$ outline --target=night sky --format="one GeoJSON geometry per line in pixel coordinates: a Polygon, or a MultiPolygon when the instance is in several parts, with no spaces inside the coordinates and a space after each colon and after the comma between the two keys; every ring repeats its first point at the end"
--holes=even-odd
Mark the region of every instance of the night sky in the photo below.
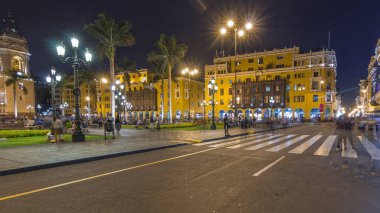
{"type": "MultiPolygon", "coordinates": [[[[380,36],[380,0],[243,0],[239,1],[215,0],[104,0],[63,0],[59,1],[49,0],[21,0],[17,1],[9,0],[1,0],[0,16],[4,17],[10,8],[18,23],[19,29],[23,35],[27,38],[32,55],[31,60],[31,71],[34,76],[45,76],[52,65],[56,66],[58,71],[65,72],[70,71],[70,67],[60,64],[56,56],[55,45],[58,40],[69,42],[69,37],[75,33],[81,40],[80,45],[95,49],[95,43],[82,31],[83,25],[90,22],[96,18],[97,13],[107,12],[117,19],[127,19],[133,23],[132,32],[136,39],[136,45],[132,47],[121,48],[117,53],[120,58],[126,56],[137,63],[139,68],[147,67],[146,54],[154,49],[153,45],[161,33],[176,36],[179,42],[189,44],[189,50],[185,60],[202,68],[206,63],[211,64],[215,51],[225,49],[226,54],[233,52],[232,40],[221,41],[217,36],[218,25],[222,24],[229,17],[238,16],[242,18],[250,17],[254,19],[256,29],[239,48],[240,53],[297,45],[304,51],[327,47],[328,33],[331,29],[331,48],[336,51],[338,63],[338,86],[342,91],[358,85],[359,79],[367,77],[367,68],[370,58],[374,53],[375,44],[380,36]]],[[[98,62],[93,64],[91,70],[106,70],[108,65],[96,58],[98,62]]],[[[344,95],[344,105],[352,103],[356,95],[355,91],[344,95]]]]}

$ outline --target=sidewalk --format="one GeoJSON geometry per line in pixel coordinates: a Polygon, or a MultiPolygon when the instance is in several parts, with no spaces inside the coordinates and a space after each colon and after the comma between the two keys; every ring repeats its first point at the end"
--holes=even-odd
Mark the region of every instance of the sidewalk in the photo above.
{"type": "MultiPolygon", "coordinates": [[[[0,148],[0,176],[4,175],[17,173],[72,164],[91,161],[130,154],[174,147],[188,144],[185,142],[200,142],[225,138],[223,129],[213,130],[188,131],[182,130],[164,130],[157,132],[152,132],[149,130],[143,130],[123,129],[120,133],[121,137],[114,140],[111,139],[93,142],[73,143],[47,144],[20,147],[4,148],[0,148]]],[[[242,129],[239,127],[232,128],[229,132],[232,137],[240,136],[268,130],[265,125],[256,128],[242,129]]],[[[91,134],[95,134],[104,135],[103,129],[90,129],[91,134]]]]}

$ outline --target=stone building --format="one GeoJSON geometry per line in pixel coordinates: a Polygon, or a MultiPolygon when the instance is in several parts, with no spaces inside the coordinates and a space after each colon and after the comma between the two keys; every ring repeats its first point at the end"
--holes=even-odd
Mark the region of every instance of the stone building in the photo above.
{"type": "Polygon", "coordinates": [[[29,60],[31,55],[29,51],[26,39],[22,36],[18,30],[16,21],[10,12],[4,19],[3,17],[0,30],[0,114],[5,115],[30,114],[35,114],[35,105],[34,82],[30,77],[29,60]],[[16,88],[16,106],[15,108],[13,85],[6,86],[6,82],[8,78],[5,74],[6,70],[11,70],[27,77],[27,79],[20,80],[16,88]],[[23,91],[23,86],[28,90],[27,95],[23,91]]]}

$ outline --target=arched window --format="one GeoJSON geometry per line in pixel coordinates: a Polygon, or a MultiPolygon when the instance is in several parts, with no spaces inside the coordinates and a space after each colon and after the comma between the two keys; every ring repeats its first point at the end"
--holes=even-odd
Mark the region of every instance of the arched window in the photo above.
{"type": "Polygon", "coordinates": [[[13,70],[22,71],[22,58],[21,58],[18,56],[14,56],[11,61],[11,69],[13,70]]]}

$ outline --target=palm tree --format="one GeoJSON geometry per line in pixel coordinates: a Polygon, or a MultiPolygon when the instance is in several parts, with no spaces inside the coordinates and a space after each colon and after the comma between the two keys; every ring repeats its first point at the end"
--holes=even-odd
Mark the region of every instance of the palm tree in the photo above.
{"type": "MultiPolygon", "coordinates": [[[[89,71],[90,70],[86,70],[86,71],[80,73],[80,84],[85,83],[86,83],[87,87],[87,96],[85,97],[91,98],[91,92],[95,93],[96,91],[95,77],[94,73],[89,71]]],[[[91,112],[90,100],[89,98],[87,106],[88,110],[88,114],[92,113],[91,112]]]]}
{"type": "MultiPolygon", "coordinates": [[[[125,20],[118,22],[106,13],[99,13],[97,19],[90,23],[84,26],[84,30],[98,40],[98,51],[101,57],[107,56],[110,64],[110,81],[112,86],[114,82],[115,68],[115,56],[117,48],[120,47],[131,46],[135,44],[135,40],[133,36],[130,31],[132,25],[129,21],[125,20]]],[[[112,94],[111,109],[113,118],[115,115],[115,99],[114,94],[112,94]]]]}
{"type": "MultiPolygon", "coordinates": [[[[16,70],[8,70],[4,73],[7,77],[6,83],[5,81],[6,86],[11,86],[11,84],[13,88],[13,92],[14,110],[14,115],[16,119],[18,115],[17,106],[17,87],[22,79],[27,79],[28,77],[21,72],[16,70]]],[[[25,87],[21,87],[22,90],[24,94],[27,94],[28,92],[27,88],[25,87]]]]}
{"type": "Polygon", "coordinates": [[[178,44],[176,38],[173,36],[169,37],[163,34],[159,38],[155,45],[157,49],[150,54],[150,60],[162,63],[162,70],[167,70],[168,76],[168,80],[169,102],[169,109],[170,115],[169,120],[172,124],[172,94],[171,96],[172,71],[176,66],[180,65],[189,47],[185,44],[178,44]]]}
{"type": "Polygon", "coordinates": [[[161,80],[161,114],[162,122],[165,116],[164,91],[164,79],[167,78],[167,70],[163,65],[163,60],[158,60],[155,52],[150,52],[148,55],[147,59],[149,63],[155,79],[157,78],[161,80]]]}

